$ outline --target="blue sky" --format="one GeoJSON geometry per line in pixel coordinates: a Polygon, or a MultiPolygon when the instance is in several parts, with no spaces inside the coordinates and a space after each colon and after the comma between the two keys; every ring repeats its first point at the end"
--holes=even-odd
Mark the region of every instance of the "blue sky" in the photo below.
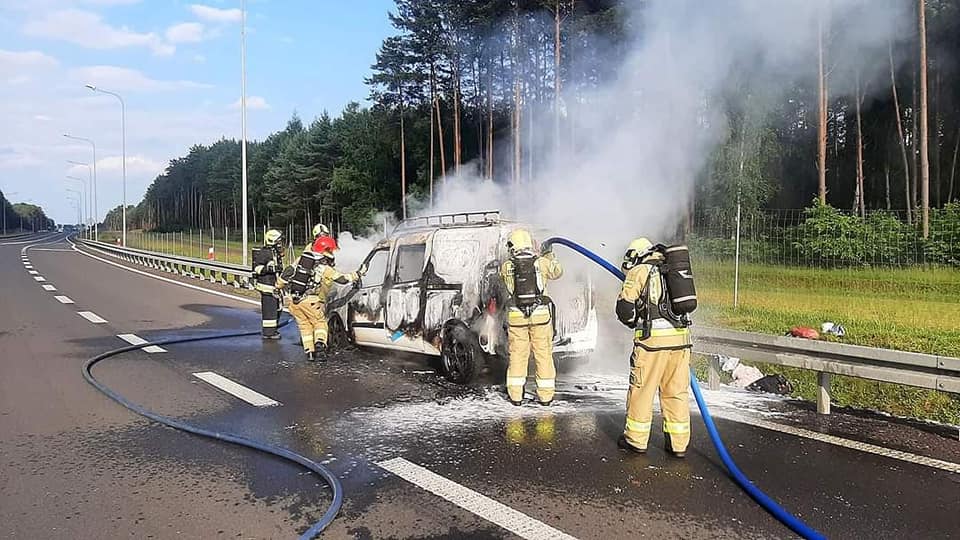
{"type": "MultiPolygon", "coordinates": [[[[77,185],[64,179],[66,175],[87,177],[87,168],[68,165],[67,160],[90,162],[90,148],[62,137],[63,132],[94,139],[97,145],[98,204],[100,216],[121,202],[119,103],[114,98],[88,91],[85,82],[122,94],[127,104],[127,202],[137,204],[148,185],[170,159],[183,154],[193,144],[240,136],[240,47],[239,0],[0,0],[0,118],[4,119],[0,135],[0,187],[13,201],[29,200],[44,207],[57,222],[75,222],[76,212],[67,199],[66,188],[77,185]]],[[[335,113],[351,100],[364,101],[369,91],[363,83],[382,39],[392,32],[387,15],[393,7],[393,0],[247,0],[247,81],[249,138],[260,138],[281,127],[295,110],[306,122],[325,110],[335,113]]]]}

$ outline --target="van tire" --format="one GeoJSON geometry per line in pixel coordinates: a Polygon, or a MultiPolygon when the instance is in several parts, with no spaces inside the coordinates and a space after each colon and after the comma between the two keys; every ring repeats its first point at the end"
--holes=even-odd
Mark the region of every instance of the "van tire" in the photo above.
{"type": "Polygon", "coordinates": [[[342,320],[339,315],[334,314],[328,321],[328,345],[331,350],[340,351],[347,347],[351,344],[349,336],[345,328],[342,320]]]}
{"type": "Polygon", "coordinates": [[[441,368],[443,376],[450,381],[459,384],[467,384],[474,378],[481,355],[478,345],[473,338],[473,333],[460,323],[448,326],[444,333],[441,348],[441,368]]]}

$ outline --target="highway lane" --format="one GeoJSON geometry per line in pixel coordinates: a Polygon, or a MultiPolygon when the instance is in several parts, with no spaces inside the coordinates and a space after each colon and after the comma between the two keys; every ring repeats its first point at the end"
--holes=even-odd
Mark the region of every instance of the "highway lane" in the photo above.
{"type": "MultiPolygon", "coordinates": [[[[558,406],[513,408],[492,388],[497,374],[467,389],[440,382],[417,357],[361,352],[343,353],[325,365],[306,365],[288,327],[284,343],[264,343],[254,338],[176,346],[160,354],[135,353],[108,361],[97,373],[126,395],[163,412],[189,417],[195,422],[269,440],[327,461],[342,478],[348,495],[344,511],[327,535],[332,538],[496,538],[513,536],[503,528],[384,470],[376,464],[400,457],[517,510],[535,522],[580,538],[664,536],[705,537],[787,537],[789,532],[765,514],[724,476],[701,426],[695,421],[693,450],[686,461],[670,460],[655,446],[647,457],[622,454],[612,445],[622,422],[623,391],[616,378],[562,380],[558,406]],[[257,408],[191,377],[196,371],[214,371],[281,402],[281,406],[257,408]]],[[[227,449],[139,421],[86,386],[78,374],[81,359],[123,344],[115,335],[130,331],[146,337],[237,327],[256,328],[257,316],[248,304],[163,283],[66,251],[30,251],[31,264],[77,304],[60,304],[24,271],[0,261],[0,273],[15,309],[0,314],[3,327],[18,328],[18,336],[0,335],[0,351],[6,359],[0,375],[0,428],[15,435],[4,440],[4,482],[0,487],[0,523],[13,523],[13,537],[51,537],[170,536],[173,521],[185,537],[209,537],[217,531],[255,537],[287,537],[317,517],[325,504],[324,493],[307,474],[241,450],[227,449]],[[51,508],[37,503],[42,493],[55,493],[60,505],[76,508],[85,519],[51,531],[51,508]],[[110,322],[95,326],[75,314],[88,308],[110,322]],[[68,480],[31,476],[34,470],[52,469],[68,480]],[[72,468],[56,464],[66,453],[72,468]]],[[[721,419],[720,428],[738,463],[770,494],[832,537],[948,537],[954,532],[958,475],[721,419]]],[[[725,406],[737,412],[768,407],[743,395],[725,406]]],[[[941,436],[936,445],[952,452],[951,440],[941,436]]]]}

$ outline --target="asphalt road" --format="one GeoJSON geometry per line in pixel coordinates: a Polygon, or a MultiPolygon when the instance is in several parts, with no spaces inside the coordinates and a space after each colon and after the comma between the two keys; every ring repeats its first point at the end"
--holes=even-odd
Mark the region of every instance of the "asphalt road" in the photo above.
{"type": "MultiPolygon", "coordinates": [[[[204,426],[282,445],[326,463],[342,480],[347,496],[341,513],[324,538],[549,538],[563,534],[582,539],[637,538],[783,538],[792,534],[743,494],[727,477],[697,416],[687,460],[670,459],[660,448],[662,436],[654,433],[647,456],[627,455],[616,448],[615,439],[622,428],[626,373],[597,374],[587,365],[562,374],[554,407],[511,407],[500,394],[497,370],[467,388],[439,381],[426,359],[375,351],[346,351],[322,365],[304,363],[292,326],[283,329],[284,341],[264,343],[256,337],[175,345],[160,353],[133,352],[105,361],[94,370],[100,379],[128,398],[154,410],[204,426]],[[214,372],[280,403],[258,408],[195,377],[197,372],[214,372]]],[[[58,234],[0,247],[0,538],[290,538],[305,530],[324,512],[331,495],[319,478],[271,457],[161,427],[134,415],[84,382],[80,370],[85,359],[127,343],[116,336],[131,333],[146,339],[258,328],[257,306],[130,272],[79,253],[58,234]],[[92,324],[80,311],[91,312],[107,322],[92,324]]],[[[956,429],[843,413],[820,418],[801,404],[739,392],[723,391],[707,394],[726,444],[745,473],[782,505],[831,538],[955,538],[960,524],[960,474],[949,470],[960,458],[956,429]],[[864,451],[860,442],[942,461],[931,467],[901,453],[892,457],[864,451]],[[813,439],[816,433],[832,434],[831,443],[813,439]]]]}

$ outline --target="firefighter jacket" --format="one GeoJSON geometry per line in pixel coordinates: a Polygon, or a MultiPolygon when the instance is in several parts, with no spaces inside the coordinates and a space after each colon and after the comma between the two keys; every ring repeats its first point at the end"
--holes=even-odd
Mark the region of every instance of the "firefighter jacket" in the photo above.
{"type": "MultiPolygon", "coordinates": [[[[305,292],[301,297],[316,296],[321,302],[325,302],[332,288],[334,283],[344,285],[355,282],[359,279],[359,275],[355,272],[347,274],[337,271],[334,267],[322,264],[317,264],[314,269],[309,283],[305,292]]],[[[277,281],[277,288],[284,288],[288,283],[280,276],[277,281]]]]}
{"type": "Polygon", "coordinates": [[[272,249],[273,256],[271,260],[263,264],[258,264],[254,266],[252,274],[255,280],[254,287],[258,291],[265,294],[274,294],[276,290],[276,286],[279,272],[283,267],[283,259],[279,249],[272,249]]]}
{"type": "Polygon", "coordinates": [[[551,312],[550,299],[546,295],[546,281],[559,279],[564,272],[561,265],[552,252],[536,258],[534,265],[537,277],[537,283],[543,300],[532,312],[529,317],[520,309],[516,306],[513,300],[514,290],[514,265],[512,260],[508,259],[501,265],[500,275],[510,296],[507,312],[507,322],[509,326],[535,326],[549,324],[551,320],[551,312]]]}
{"type": "Polygon", "coordinates": [[[674,324],[663,316],[657,306],[662,303],[664,293],[658,265],[638,264],[627,272],[616,304],[616,314],[622,323],[635,330],[634,342],[636,346],[649,351],[686,349],[692,347],[688,328],[674,324]],[[644,336],[644,325],[649,334],[644,336]]]}

